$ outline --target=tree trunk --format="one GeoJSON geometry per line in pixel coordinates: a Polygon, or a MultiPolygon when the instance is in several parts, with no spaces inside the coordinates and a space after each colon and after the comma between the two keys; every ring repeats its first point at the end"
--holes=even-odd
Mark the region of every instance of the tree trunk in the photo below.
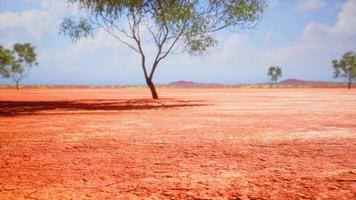
{"type": "Polygon", "coordinates": [[[146,82],[151,92],[153,100],[154,99],[158,99],[158,95],[154,84],[151,80],[147,79],[146,78],[146,82]]]}
{"type": "Polygon", "coordinates": [[[19,90],[19,84],[20,83],[16,82],[16,89],[19,90]]]}
{"type": "Polygon", "coordinates": [[[348,89],[351,89],[351,86],[352,82],[348,82],[348,89]]]}

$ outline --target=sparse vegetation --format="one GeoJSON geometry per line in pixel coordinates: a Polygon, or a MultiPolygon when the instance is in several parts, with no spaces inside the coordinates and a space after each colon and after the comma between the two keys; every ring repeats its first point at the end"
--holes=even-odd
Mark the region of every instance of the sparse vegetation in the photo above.
{"type": "Polygon", "coordinates": [[[351,51],[346,53],[345,53],[339,61],[338,60],[334,60],[332,61],[334,72],[334,78],[339,78],[339,77],[343,78],[347,81],[348,87],[348,89],[351,89],[352,82],[355,81],[356,81],[356,52],[351,51]]]}
{"type": "Polygon", "coordinates": [[[12,50],[4,48],[1,44],[0,47],[0,75],[4,78],[10,78],[15,82],[17,90],[19,89],[19,85],[22,80],[27,77],[31,69],[34,65],[38,65],[36,58],[37,56],[34,49],[35,49],[30,43],[20,44],[18,43],[14,45],[12,50]]]}
{"type": "Polygon", "coordinates": [[[282,75],[282,69],[278,66],[270,66],[268,69],[268,73],[267,73],[269,84],[270,82],[270,88],[272,88],[273,84],[277,82],[278,80],[282,75]]]}
{"type": "Polygon", "coordinates": [[[213,1],[187,0],[175,1],[165,1],[161,0],[149,1],[117,1],[103,0],[99,1],[95,0],[70,0],[70,4],[78,4],[85,17],[76,22],[70,18],[65,18],[60,26],[60,33],[67,35],[75,41],[83,37],[88,37],[94,34],[94,30],[98,28],[102,29],[140,55],[141,59],[141,64],[147,84],[150,89],[153,98],[158,100],[158,95],[153,80],[154,74],[159,63],[170,54],[179,49],[192,55],[200,55],[206,52],[209,48],[214,46],[217,42],[214,34],[226,28],[244,28],[253,26],[260,18],[265,6],[265,0],[213,1]],[[148,68],[147,57],[147,52],[144,51],[144,46],[147,45],[147,41],[155,41],[156,52],[150,69],[148,68]],[[149,33],[150,39],[144,41],[143,32],[145,30],[149,33]]]}

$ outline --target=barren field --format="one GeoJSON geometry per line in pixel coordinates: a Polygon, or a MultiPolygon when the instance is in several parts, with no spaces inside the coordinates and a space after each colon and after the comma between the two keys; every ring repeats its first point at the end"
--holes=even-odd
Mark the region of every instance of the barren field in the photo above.
{"type": "Polygon", "coordinates": [[[161,99],[157,101],[151,100],[147,89],[25,89],[18,91],[11,89],[0,89],[0,199],[356,199],[356,90],[334,89],[158,89],[161,99]]]}

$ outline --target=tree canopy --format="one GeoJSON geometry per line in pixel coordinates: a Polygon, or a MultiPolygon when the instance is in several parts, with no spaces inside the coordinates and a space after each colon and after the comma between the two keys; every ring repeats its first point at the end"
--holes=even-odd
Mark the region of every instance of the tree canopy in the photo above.
{"type": "Polygon", "coordinates": [[[34,48],[31,44],[27,43],[23,44],[18,43],[14,45],[12,50],[4,48],[1,44],[0,47],[0,75],[4,78],[11,78],[16,84],[17,89],[19,89],[19,84],[29,73],[33,65],[38,65],[36,60],[37,55],[36,54],[34,48]]]}
{"type": "Polygon", "coordinates": [[[268,68],[268,72],[267,75],[269,79],[269,81],[272,85],[273,82],[277,82],[280,76],[281,78],[282,74],[282,69],[278,66],[271,66],[268,68]]]}
{"type": "Polygon", "coordinates": [[[217,41],[215,33],[224,29],[235,30],[241,28],[252,27],[259,21],[266,5],[265,0],[119,0],[69,0],[69,4],[77,4],[82,12],[81,18],[65,18],[60,26],[60,32],[68,36],[74,41],[84,37],[92,36],[98,28],[104,30],[119,41],[127,46],[140,55],[142,68],[145,76],[146,82],[151,90],[153,98],[158,98],[155,88],[152,81],[154,73],[160,61],[179,49],[192,55],[202,55],[210,48],[216,45],[217,41]],[[150,70],[147,67],[146,53],[143,47],[145,43],[143,34],[144,30],[149,36],[149,40],[155,42],[156,50],[150,70]]]}
{"type": "Polygon", "coordinates": [[[9,78],[10,75],[8,71],[8,68],[12,65],[14,58],[12,53],[11,50],[4,48],[1,44],[0,47],[0,74],[2,77],[9,78]]]}
{"type": "Polygon", "coordinates": [[[350,51],[348,52],[346,52],[338,62],[338,60],[334,60],[332,61],[334,72],[334,78],[336,78],[340,77],[345,79],[348,83],[348,88],[351,89],[351,85],[353,81],[356,81],[356,52],[350,51]]]}

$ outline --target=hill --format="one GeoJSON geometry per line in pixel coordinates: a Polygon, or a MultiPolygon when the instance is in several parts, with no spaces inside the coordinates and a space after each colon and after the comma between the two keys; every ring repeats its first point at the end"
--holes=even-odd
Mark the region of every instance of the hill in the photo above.
{"type": "Polygon", "coordinates": [[[308,81],[297,79],[286,79],[284,80],[279,82],[279,84],[292,85],[298,85],[315,84],[334,84],[335,82],[319,81],[308,81]]]}
{"type": "Polygon", "coordinates": [[[167,86],[171,87],[188,88],[204,87],[215,88],[224,87],[228,87],[228,85],[212,83],[200,83],[192,81],[180,80],[179,81],[175,81],[168,84],[167,86]]]}

